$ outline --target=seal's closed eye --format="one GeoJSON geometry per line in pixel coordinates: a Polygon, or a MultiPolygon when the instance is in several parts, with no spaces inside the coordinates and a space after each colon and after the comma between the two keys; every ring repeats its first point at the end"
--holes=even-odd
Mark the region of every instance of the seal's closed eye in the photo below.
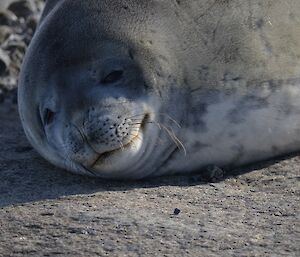
{"type": "Polygon", "coordinates": [[[101,81],[102,84],[109,84],[114,83],[120,80],[123,76],[123,71],[121,70],[115,70],[110,73],[103,79],[101,81]]]}

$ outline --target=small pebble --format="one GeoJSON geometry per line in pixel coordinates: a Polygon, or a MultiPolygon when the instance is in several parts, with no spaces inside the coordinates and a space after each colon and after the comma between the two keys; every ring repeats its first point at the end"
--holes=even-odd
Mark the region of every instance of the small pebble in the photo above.
{"type": "Polygon", "coordinates": [[[8,6],[8,10],[9,10],[15,14],[18,17],[26,18],[27,17],[31,14],[33,13],[32,7],[31,3],[25,0],[20,0],[12,3],[8,6]]]}
{"type": "Polygon", "coordinates": [[[36,17],[32,16],[31,16],[27,19],[26,23],[27,27],[32,30],[32,33],[29,34],[33,34],[33,33],[36,29],[38,21],[36,17]]]}
{"type": "Polygon", "coordinates": [[[16,25],[18,21],[18,19],[16,15],[12,12],[8,10],[0,10],[0,25],[5,25],[9,26],[16,25]]]}
{"type": "Polygon", "coordinates": [[[7,40],[12,33],[13,35],[13,30],[8,26],[4,25],[0,25],[0,44],[1,44],[7,40]]]}
{"type": "Polygon", "coordinates": [[[209,181],[212,182],[216,182],[220,181],[224,178],[225,174],[225,173],[222,169],[215,165],[211,165],[207,167],[208,177],[209,175],[209,181]]]}
{"type": "Polygon", "coordinates": [[[10,59],[7,53],[1,49],[0,50],[0,75],[2,75],[7,69],[9,65],[10,61],[10,59]]]}
{"type": "Polygon", "coordinates": [[[178,215],[181,211],[180,209],[176,208],[174,210],[174,215],[178,215]]]}

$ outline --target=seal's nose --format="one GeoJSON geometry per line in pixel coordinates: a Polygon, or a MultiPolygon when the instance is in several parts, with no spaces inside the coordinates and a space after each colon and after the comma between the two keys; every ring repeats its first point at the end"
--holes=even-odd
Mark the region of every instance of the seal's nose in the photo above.
{"type": "Polygon", "coordinates": [[[123,139],[127,134],[129,129],[129,125],[124,121],[122,120],[121,116],[116,117],[109,115],[104,115],[106,116],[94,117],[88,120],[84,124],[84,130],[87,139],[90,145],[99,153],[115,150],[117,148],[119,148],[123,141],[123,139]]]}

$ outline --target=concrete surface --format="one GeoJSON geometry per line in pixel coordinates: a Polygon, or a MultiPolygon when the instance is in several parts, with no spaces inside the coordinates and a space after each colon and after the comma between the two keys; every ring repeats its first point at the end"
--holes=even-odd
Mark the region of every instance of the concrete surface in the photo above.
{"type": "Polygon", "coordinates": [[[0,110],[0,256],[162,256],[300,256],[299,192],[300,188],[300,157],[295,155],[279,160],[265,162],[236,171],[219,183],[202,183],[198,176],[164,177],[147,181],[115,182],[89,178],[73,175],[54,167],[41,158],[30,146],[23,133],[18,117],[15,104],[2,103],[0,110]],[[179,214],[174,214],[174,208],[178,209],[179,214]]]}

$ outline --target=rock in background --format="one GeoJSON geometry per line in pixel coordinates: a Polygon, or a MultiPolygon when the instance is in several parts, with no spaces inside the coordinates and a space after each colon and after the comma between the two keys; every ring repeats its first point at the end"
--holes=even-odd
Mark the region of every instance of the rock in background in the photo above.
{"type": "Polygon", "coordinates": [[[0,7],[0,104],[6,100],[16,103],[17,102],[16,91],[18,81],[18,77],[23,57],[37,26],[40,15],[44,6],[44,0],[1,0],[0,7]]]}

